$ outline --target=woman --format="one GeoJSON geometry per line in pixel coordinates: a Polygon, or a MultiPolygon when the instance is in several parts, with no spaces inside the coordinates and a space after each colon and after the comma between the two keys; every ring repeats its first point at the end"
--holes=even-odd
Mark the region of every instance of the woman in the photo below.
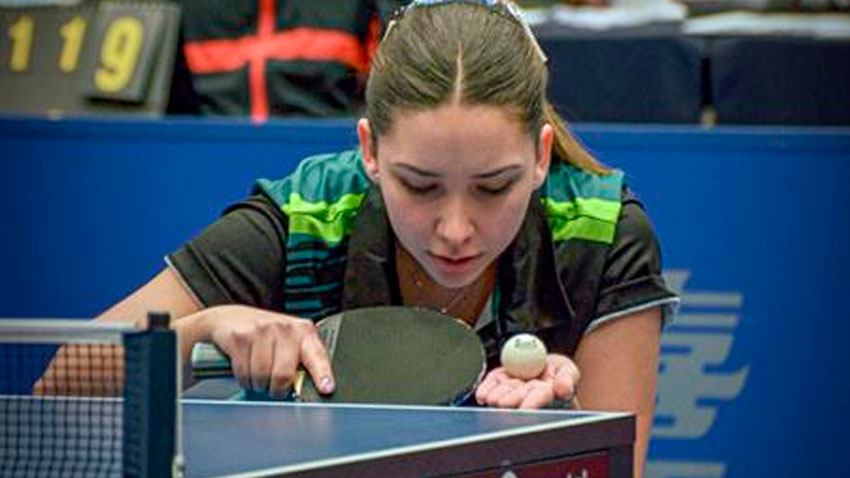
{"type": "Polygon", "coordinates": [[[333,375],[312,321],[344,309],[385,304],[431,307],[464,320],[477,329],[490,358],[490,370],[474,396],[479,405],[540,408],[557,400],[573,400],[588,409],[627,410],[637,413],[636,470],[642,470],[653,414],[660,334],[666,308],[677,302],[660,277],[659,251],[652,229],[637,200],[625,189],[622,172],[602,167],[573,139],[546,99],[546,58],[511,4],[493,0],[417,1],[406,8],[390,25],[378,50],[367,87],[365,116],[357,123],[360,151],[308,158],[287,178],[277,181],[259,180],[253,197],[231,207],[217,223],[168,258],[168,267],[145,286],[103,314],[104,321],[112,317],[142,317],[150,309],[166,309],[174,316],[184,360],[197,341],[213,341],[229,355],[241,385],[281,396],[301,363],[324,392],[333,391],[333,375]],[[530,382],[508,377],[497,364],[499,346],[514,332],[536,332],[548,345],[547,372],[530,382]]]}

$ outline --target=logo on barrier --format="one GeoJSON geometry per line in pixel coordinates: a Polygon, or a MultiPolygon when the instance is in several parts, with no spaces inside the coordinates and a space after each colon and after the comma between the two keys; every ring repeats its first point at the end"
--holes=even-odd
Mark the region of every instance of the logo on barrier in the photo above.
{"type": "MultiPolygon", "coordinates": [[[[686,290],[686,284],[690,276],[690,270],[670,270],[663,273],[667,284],[679,294],[682,300],[681,309],[672,325],[662,335],[657,407],[652,433],[653,439],[696,440],[708,434],[714,424],[723,401],[733,400],[743,391],[750,369],[749,364],[733,371],[715,371],[725,365],[733,346],[736,331],[740,318],[739,312],[744,298],[740,292],[711,292],[686,290]]],[[[726,463],[679,460],[652,460],[647,463],[646,474],[647,478],[725,478],[726,463]]]]}

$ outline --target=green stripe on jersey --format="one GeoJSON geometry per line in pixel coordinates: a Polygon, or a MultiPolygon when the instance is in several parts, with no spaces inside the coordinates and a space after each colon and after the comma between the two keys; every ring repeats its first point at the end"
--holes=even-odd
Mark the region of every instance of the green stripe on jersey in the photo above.
{"type": "Polygon", "coordinates": [[[549,217],[548,220],[554,242],[561,242],[572,239],[579,239],[607,243],[612,243],[616,232],[616,223],[611,223],[588,217],[579,217],[569,221],[563,220],[557,217],[549,217]]]}
{"type": "Polygon", "coordinates": [[[342,241],[350,233],[356,213],[371,185],[362,167],[359,151],[354,150],[335,154],[314,156],[303,160],[292,174],[282,180],[270,181],[262,178],[256,183],[257,190],[265,192],[281,209],[288,217],[288,246],[293,247],[307,240],[324,242],[332,247],[342,241]]]}
{"type": "Polygon", "coordinates": [[[572,239],[581,239],[607,243],[613,242],[616,226],[621,208],[621,203],[603,199],[593,198],[577,198],[572,201],[562,202],[556,201],[550,198],[540,198],[542,203],[551,232],[553,241],[560,242],[572,239]]]}
{"type": "Polygon", "coordinates": [[[623,179],[623,171],[615,170],[606,175],[599,175],[583,171],[575,167],[557,162],[550,167],[549,177],[541,190],[541,200],[554,242],[561,242],[572,239],[579,239],[607,243],[613,242],[621,207],[623,179]]]}
{"type": "Polygon", "coordinates": [[[366,194],[346,194],[339,198],[336,202],[330,203],[326,201],[310,202],[306,201],[297,193],[291,193],[287,202],[282,206],[282,210],[288,216],[290,234],[301,234],[320,238],[330,244],[340,243],[351,231],[358,210],[366,194]]]}

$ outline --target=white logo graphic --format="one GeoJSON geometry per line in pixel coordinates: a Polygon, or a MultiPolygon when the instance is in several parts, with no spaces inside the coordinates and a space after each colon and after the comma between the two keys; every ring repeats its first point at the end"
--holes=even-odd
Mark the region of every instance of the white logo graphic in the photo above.
{"type": "MultiPolygon", "coordinates": [[[[709,292],[684,290],[691,273],[687,270],[671,270],[664,273],[666,284],[681,296],[681,308],[671,328],[663,333],[660,362],[657,409],[652,434],[654,438],[695,440],[704,436],[711,430],[718,412],[717,401],[734,399],[742,392],[750,370],[749,364],[735,371],[715,371],[719,367],[724,366],[731,352],[743,297],[739,292],[709,292]],[[704,403],[705,399],[711,400],[711,405],[704,403]]],[[[644,475],[648,478],[726,478],[726,463],[664,459],[648,461],[644,475]]]]}
{"type": "Polygon", "coordinates": [[[654,437],[692,439],[703,437],[712,427],[718,410],[717,406],[698,403],[702,399],[729,400],[738,396],[743,388],[749,373],[749,365],[734,372],[711,372],[706,368],[724,365],[730,353],[734,339],[734,332],[739,320],[737,312],[743,301],[742,294],[735,292],[722,293],[686,291],[685,285],[691,273],[686,270],[674,270],[665,272],[665,279],[668,285],[679,293],[682,300],[682,310],[675,319],[674,328],[662,334],[662,349],[658,391],[658,401],[655,424],[652,433],[654,437]]]}
{"type": "Polygon", "coordinates": [[[725,464],[721,463],[688,462],[672,461],[659,461],[648,462],[646,466],[645,475],[648,478],[724,478],[726,469],[725,464]]]}

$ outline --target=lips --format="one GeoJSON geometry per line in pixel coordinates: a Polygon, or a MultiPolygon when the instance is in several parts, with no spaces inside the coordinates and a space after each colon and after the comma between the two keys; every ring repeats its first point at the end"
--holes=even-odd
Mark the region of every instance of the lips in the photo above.
{"type": "Polygon", "coordinates": [[[483,253],[458,256],[445,256],[428,252],[427,257],[430,264],[428,268],[436,282],[445,287],[452,289],[469,285],[477,276],[480,271],[483,259],[487,256],[483,253]]]}
{"type": "Polygon", "coordinates": [[[470,262],[478,256],[451,257],[444,256],[434,255],[434,257],[439,261],[444,262],[451,265],[458,265],[470,262]]]}
{"type": "Polygon", "coordinates": [[[430,254],[430,256],[435,263],[442,269],[447,272],[454,273],[461,273],[474,264],[481,256],[480,254],[461,256],[446,256],[435,254],[430,254]]]}

